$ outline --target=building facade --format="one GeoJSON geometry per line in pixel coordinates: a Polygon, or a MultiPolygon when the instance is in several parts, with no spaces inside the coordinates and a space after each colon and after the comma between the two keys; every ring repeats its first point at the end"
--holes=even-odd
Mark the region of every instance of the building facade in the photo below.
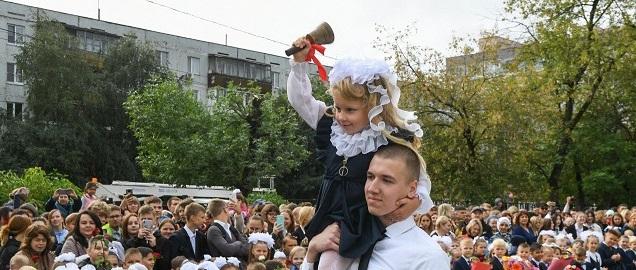
{"type": "MultiPolygon", "coordinates": [[[[9,116],[22,117],[28,109],[27,99],[28,89],[24,84],[21,71],[16,65],[15,56],[21,52],[22,44],[29,41],[34,32],[33,26],[38,15],[63,23],[68,31],[79,39],[81,49],[97,54],[105,54],[112,43],[124,35],[135,35],[139,41],[150,43],[154,47],[158,63],[168,68],[178,77],[187,76],[191,78],[193,95],[201,104],[210,107],[218,96],[224,94],[223,90],[215,91],[216,86],[224,87],[230,80],[237,84],[243,84],[253,80],[265,90],[283,94],[290,68],[289,58],[265,53],[143,29],[45,9],[0,0],[0,75],[0,109],[4,109],[9,116]]],[[[316,67],[312,65],[312,74],[318,74],[316,67]]]]}

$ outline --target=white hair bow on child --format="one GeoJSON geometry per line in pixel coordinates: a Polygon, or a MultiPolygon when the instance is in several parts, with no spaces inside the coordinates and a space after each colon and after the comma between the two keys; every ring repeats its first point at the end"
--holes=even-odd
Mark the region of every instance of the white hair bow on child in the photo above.
{"type": "Polygon", "coordinates": [[[69,252],[61,254],[54,259],[55,264],[56,263],[64,263],[64,265],[61,265],[55,268],[55,270],[79,270],[79,268],[75,261],[76,256],[73,253],[69,252]]]}
{"type": "Polygon", "coordinates": [[[257,244],[258,242],[262,242],[266,243],[266,244],[269,249],[273,248],[274,244],[274,240],[272,236],[270,234],[266,233],[253,233],[249,235],[248,239],[248,243],[253,244],[257,244]]]}

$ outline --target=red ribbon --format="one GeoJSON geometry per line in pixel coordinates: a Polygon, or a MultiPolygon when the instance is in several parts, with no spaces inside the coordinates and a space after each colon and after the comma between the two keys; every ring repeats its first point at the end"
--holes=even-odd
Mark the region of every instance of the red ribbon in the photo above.
{"type": "Polygon", "coordinates": [[[312,44],[306,57],[305,61],[310,61],[310,60],[315,64],[316,64],[321,80],[326,81],[327,79],[327,75],[326,71],[324,67],[320,62],[315,55],[316,50],[317,51],[321,54],[324,55],[325,47],[320,44],[312,44]]]}

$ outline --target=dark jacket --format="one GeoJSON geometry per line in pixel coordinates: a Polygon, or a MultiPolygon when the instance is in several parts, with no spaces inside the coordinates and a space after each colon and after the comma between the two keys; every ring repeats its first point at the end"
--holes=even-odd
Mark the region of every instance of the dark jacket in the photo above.
{"type": "Polygon", "coordinates": [[[458,260],[453,263],[452,270],[471,270],[471,267],[468,261],[465,260],[464,257],[460,257],[458,260]]]}
{"type": "Polygon", "coordinates": [[[6,270],[10,269],[10,261],[13,256],[17,253],[21,244],[21,242],[12,237],[10,237],[6,243],[6,244],[1,247],[0,248],[0,270],[6,270]]]}
{"type": "Polygon", "coordinates": [[[606,267],[610,270],[624,270],[622,263],[619,261],[617,262],[611,259],[611,256],[615,254],[620,254],[617,248],[607,246],[604,242],[599,245],[598,253],[600,254],[602,260],[601,265],[602,267],[606,267]]]}
{"type": "Polygon", "coordinates": [[[195,232],[195,242],[196,250],[192,250],[191,242],[185,228],[181,228],[170,237],[167,244],[162,245],[163,249],[160,253],[162,257],[165,255],[166,260],[159,260],[162,264],[158,269],[165,270],[170,270],[171,268],[170,261],[177,256],[183,256],[190,260],[199,261],[203,260],[205,254],[210,254],[205,235],[198,231],[195,232]]]}

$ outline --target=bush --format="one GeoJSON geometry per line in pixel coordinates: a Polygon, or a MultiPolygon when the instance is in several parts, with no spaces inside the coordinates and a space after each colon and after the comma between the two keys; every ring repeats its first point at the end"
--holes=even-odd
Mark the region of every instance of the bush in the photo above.
{"type": "Polygon", "coordinates": [[[30,191],[28,201],[38,207],[39,212],[43,212],[45,203],[52,195],[55,190],[59,188],[72,188],[81,197],[81,189],[76,186],[69,180],[62,175],[57,173],[47,173],[39,167],[27,168],[21,176],[12,171],[0,171],[0,201],[2,204],[10,200],[9,194],[16,188],[27,187],[30,191]]]}
{"type": "Polygon", "coordinates": [[[282,204],[284,204],[288,203],[288,201],[280,195],[275,192],[252,192],[248,195],[247,200],[250,205],[254,203],[258,198],[267,202],[270,202],[278,206],[282,204]]]}

